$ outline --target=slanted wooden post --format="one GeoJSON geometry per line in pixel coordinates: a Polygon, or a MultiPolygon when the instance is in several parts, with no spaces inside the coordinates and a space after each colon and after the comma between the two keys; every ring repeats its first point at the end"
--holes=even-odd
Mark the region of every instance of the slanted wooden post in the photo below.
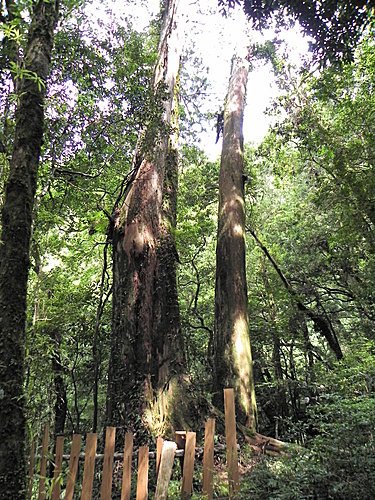
{"type": "Polygon", "coordinates": [[[40,474],[39,487],[38,500],[44,500],[46,497],[45,481],[46,477],[47,455],[48,451],[49,431],[49,424],[47,423],[44,428],[42,443],[41,457],[40,464],[40,474]]]}
{"type": "Polygon", "coordinates": [[[236,429],[235,404],[234,397],[234,389],[229,388],[224,390],[225,423],[226,444],[227,450],[228,482],[229,480],[229,493],[230,497],[234,496],[238,490],[239,486],[238,454],[237,448],[236,429]]]}
{"type": "Polygon", "coordinates": [[[213,482],[214,460],[214,443],[215,423],[215,419],[211,418],[206,421],[205,427],[204,449],[203,464],[203,495],[209,500],[213,499],[213,482]]]}
{"type": "Polygon", "coordinates": [[[79,457],[81,445],[81,435],[77,434],[73,434],[73,436],[70,454],[69,466],[69,470],[66,490],[65,495],[65,500],[73,500],[74,490],[77,473],[78,469],[79,461],[79,457]]]}
{"type": "Polygon", "coordinates": [[[106,430],[105,446],[103,462],[103,471],[101,487],[101,500],[111,500],[112,480],[115,443],[116,427],[107,427],[106,430]]]}
{"type": "Polygon", "coordinates": [[[148,446],[141,446],[138,451],[138,466],[137,485],[136,500],[148,500],[148,474],[149,454],[149,450],[148,446]]]}
{"type": "Polygon", "coordinates": [[[62,463],[64,447],[64,436],[58,436],[56,439],[55,460],[53,480],[52,500],[60,500],[60,477],[62,469],[62,463]]]}
{"type": "Polygon", "coordinates": [[[81,500],[91,500],[92,498],[93,483],[95,468],[95,458],[97,446],[97,433],[88,433],[86,437],[85,455],[84,470],[82,487],[81,500]]]}
{"type": "Polygon", "coordinates": [[[132,464],[133,442],[133,433],[126,433],[125,436],[124,448],[123,471],[122,483],[121,496],[121,500],[130,500],[131,490],[131,480],[132,464]]]}
{"type": "Polygon", "coordinates": [[[186,437],[184,460],[183,473],[181,493],[181,498],[185,500],[191,497],[192,492],[193,478],[195,455],[196,433],[192,432],[187,432],[186,437]]]}
{"type": "Polygon", "coordinates": [[[164,441],[162,437],[159,436],[157,439],[156,446],[156,479],[157,479],[159,471],[161,458],[162,450],[164,441]]]}
{"type": "Polygon", "coordinates": [[[156,489],[154,500],[163,500],[167,499],[168,486],[170,481],[173,465],[174,461],[175,453],[177,446],[175,442],[169,441],[164,441],[159,471],[156,489]]]}
{"type": "Polygon", "coordinates": [[[29,462],[28,477],[28,489],[27,500],[31,500],[32,495],[33,483],[34,476],[35,462],[36,442],[34,439],[31,445],[29,462]]]}

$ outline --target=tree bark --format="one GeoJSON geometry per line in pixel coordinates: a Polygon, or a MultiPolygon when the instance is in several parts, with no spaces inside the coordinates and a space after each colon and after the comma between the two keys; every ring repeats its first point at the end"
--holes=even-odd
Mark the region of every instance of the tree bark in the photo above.
{"type": "Polygon", "coordinates": [[[247,61],[238,57],[233,57],[231,74],[224,112],[223,144],[220,169],[218,230],[216,256],[215,319],[214,342],[214,388],[216,404],[222,405],[222,395],[224,387],[234,387],[236,396],[237,415],[251,428],[255,430],[256,420],[256,406],[247,307],[247,288],[245,264],[245,217],[243,155],[243,117],[248,71],[247,61]]]}
{"type": "MultiPolygon", "coordinates": [[[[162,129],[153,145],[140,163],[123,205],[115,220],[113,236],[113,301],[112,334],[107,404],[107,422],[112,425],[125,426],[144,432],[161,431],[163,427],[173,425],[173,411],[178,409],[174,403],[185,367],[184,350],[181,332],[176,279],[176,264],[177,254],[173,235],[176,221],[177,157],[176,146],[170,130],[176,115],[176,99],[180,52],[179,32],[181,28],[177,14],[178,0],[169,0],[166,4],[159,46],[159,55],[154,74],[155,90],[164,83],[167,95],[164,105],[162,129]]],[[[148,130],[146,137],[152,135],[148,130]]]]}
{"type": "MultiPolygon", "coordinates": [[[[24,375],[24,355],[26,308],[26,299],[33,204],[36,189],[38,165],[43,134],[44,112],[44,86],[30,78],[24,78],[21,82],[19,90],[19,102],[16,113],[16,124],[13,150],[2,215],[2,232],[0,250],[0,392],[0,490],[3,498],[25,499],[25,452],[24,445],[25,429],[23,383],[24,375]]],[[[25,69],[34,72],[42,82],[46,81],[49,70],[54,28],[57,21],[58,1],[46,2],[41,0],[35,4],[24,60],[25,69]]]]}

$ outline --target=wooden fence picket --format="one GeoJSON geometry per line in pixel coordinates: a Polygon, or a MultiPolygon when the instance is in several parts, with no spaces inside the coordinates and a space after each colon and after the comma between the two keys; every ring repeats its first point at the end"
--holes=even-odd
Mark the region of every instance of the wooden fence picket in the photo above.
{"type": "Polygon", "coordinates": [[[156,446],[156,479],[157,479],[159,471],[161,458],[162,450],[164,441],[162,437],[158,437],[157,439],[156,446]]]}
{"type": "Polygon", "coordinates": [[[181,498],[185,500],[191,497],[192,492],[193,480],[194,467],[196,438],[196,433],[192,432],[187,432],[186,437],[184,460],[183,472],[181,494],[181,498]]]}
{"type": "Polygon", "coordinates": [[[171,441],[164,441],[159,471],[156,489],[154,500],[166,500],[167,498],[168,487],[170,480],[174,461],[175,453],[177,446],[175,442],[171,441]]]}
{"type": "Polygon", "coordinates": [[[84,469],[82,487],[81,500],[91,500],[92,498],[93,483],[95,468],[95,458],[97,446],[97,433],[88,433],[86,437],[85,456],[84,469]]]}
{"type": "MultiPolygon", "coordinates": [[[[73,500],[80,458],[84,458],[84,467],[80,500],[92,500],[96,459],[103,459],[103,469],[100,493],[100,500],[111,500],[112,496],[113,468],[114,460],[123,459],[123,466],[121,490],[121,500],[130,500],[131,496],[134,437],[132,433],[126,433],[123,453],[115,453],[116,427],[107,427],[104,454],[97,454],[97,433],[87,433],[85,453],[80,454],[82,435],[73,434],[70,455],[64,455],[64,436],[57,436],[56,443],[51,500],[59,500],[61,496],[62,459],[69,459],[67,483],[64,500],[73,500]]],[[[149,453],[149,446],[141,446],[138,450],[136,500],[148,500],[148,490],[149,456],[156,459],[156,488],[154,500],[163,500],[167,498],[168,488],[177,451],[182,470],[181,495],[182,500],[187,500],[192,496],[196,443],[196,432],[176,431],[175,442],[165,441],[159,436],[156,442],[156,452],[149,453]]],[[[239,478],[234,389],[224,389],[225,428],[226,448],[229,490],[229,497],[234,499],[239,489],[239,478]]],[[[213,496],[215,419],[210,417],[205,424],[203,459],[203,475],[202,494],[205,499],[212,500],[213,496]]],[[[47,423],[44,427],[41,447],[38,492],[37,500],[46,500],[46,477],[49,441],[49,427],[47,423]]],[[[37,445],[35,440],[30,447],[30,457],[28,469],[27,500],[31,500],[33,487],[37,445]]]]}
{"type": "Polygon", "coordinates": [[[211,418],[206,421],[205,427],[204,449],[203,464],[203,495],[209,500],[213,499],[213,482],[214,460],[214,443],[215,423],[215,419],[211,418]]]}
{"type": "Polygon", "coordinates": [[[66,489],[65,494],[65,500],[71,500],[73,499],[75,483],[78,469],[79,461],[79,457],[81,445],[81,440],[82,438],[80,434],[73,434],[71,449],[69,463],[69,470],[66,489]]]}
{"type": "Polygon", "coordinates": [[[64,446],[64,436],[59,436],[56,438],[55,455],[54,472],[53,479],[52,500],[60,500],[60,477],[62,469],[62,465],[64,446]]]}
{"type": "Polygon", "coordinates": [[[149,456],[149,450],[148,446],[141,446],[138,451],[138,462],[137,485],[136,500],[148,500],[148,478],[149,456]]]}
{"type": "Polygon", "coordinates": [[[46,478],[47,458],[48,451],[49,437],[49,426],[47,423],[44,428],[42,443],[41,457],[40,464],[40,472],[39,487],[38,500],[44,500],[46,497],[46,486],[45,482],[46,478]]]}
{"type": "Polygon", "coordinates": [[[125,436],[124,448],[123,469],[122,483],[121,496],[121,500],[130,500],[131,490],[131,481],[132,465],[133,443],[134,438],[132,433],[126,433],[125,436]]]}
{"type": "Polygon", "coordinates": [[[100,496],[101,500],[111,500],[112,480],[114,455],[115,443],[116,427],[107,427],[106,431],[105,446],[103,462],[103,471],[100,496]]]}
{"type": "Polygon", "coordinates": [[[237,448],[236,427],[234,390],[229,388],[224,390],[225,425],[227,456],[228,477],[229,485],[229,494],[230,498],[234,496],[238,490],[239,486],[238,454],[237,448]]]}

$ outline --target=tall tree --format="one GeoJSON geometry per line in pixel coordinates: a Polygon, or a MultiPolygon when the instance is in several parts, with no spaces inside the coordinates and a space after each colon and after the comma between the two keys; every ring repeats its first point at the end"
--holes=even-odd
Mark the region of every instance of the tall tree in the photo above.
{"type": "Polygon", "coordinates": [[[113,302],[112,335],[107,403],[107,421],[112,424],[132,426],[151,430],[168,424],[171,418],[172,406],[184,368],[184,351],[181,333],[176,281],[176,262],[177,256],[173,234],[176,215],[177,155],[173,129],[175,125],[180,53],[180,40],[181,24],[178,19],[178,0],[170,0],[165,3],[154,81],[155,94],[160,89],[165,91],[161,127],[157,130],[150,128],[145,134],[145,147],[136,163],[135,172],[121,209],[115,214],[113,234],[113,302]]]}
{"type": "Polygon", "coordinates": [[[45,85],[49,70],[54,30],[57,21],[59,1],[39,1],[35,4],[23,61],[22,78],[19,86],[14,143],[2,215],[2,230],[0,250],[0,356],[1,403],[0,408],[0,490],[3,498],[24,499],[25,460],[24,445],[25,430],[23,390],[26,301],[33,205],[36,188],[38,166],[43,135],[45,85]]]}
{"type": "Polygon", "coordinates": [[[218,233],[216,255],[215,323],[214,338],[214,389],[216,393],[216,399],[220,400],[224,387],[234,387],[236,392],[236,400],[239,412],[250,428],[254,429],[256,424],[256,407],[247,306],[247,288],[245,262],[245,213],[244,190],[243,133],[243,117],[249,65],[245,58],[233,56],[231,74],[224,112],[223,141],[220,170],[219,191],[218,233]]]}

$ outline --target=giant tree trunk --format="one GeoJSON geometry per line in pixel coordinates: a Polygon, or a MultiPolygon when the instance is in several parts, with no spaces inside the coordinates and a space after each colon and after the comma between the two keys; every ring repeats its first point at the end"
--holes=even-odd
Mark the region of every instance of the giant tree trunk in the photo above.
{"type": "Polygon", "coordinates": [[[214,339],[214,388],[216,401],[220,404],[223,387],[234,387],[236,394],[237,412],[250,428],[254,429],[256,422],[256,406],[247,307],[247,288],[245,264],[245,215],[243,161],[243,117],[248,71],[248,62],[238,57],[233,57],[231,74],[224,112],[223,142],[220,172],[219,196],[218,235],[216,254],[215,324],[214,339]]]}
{"type": "MultiPolygon", "coordinates": [[[[36,189],[38,165],[43,134],[44,112],[44,86],[30,78],[24,78],[21,82],[19,90],[19,102],[16,113],[16,123],[14,144],[2,215],[2,231],[0,249],[0,424],[0,490],[2,498],[24,499],[25,464],[24,445],[25,430],[23,389],[26,304],[26,296],[29,262],[29,250],[31,233],[33,204],[36,189]]],[[[24,68],[37,74],[41,81],[45,83],[49,70],[51,53],[53,42],[53,31],[57,20],[58,2],[46,2],[41,0],[35,4],[24,60],[24,68]]]]}
{"type": "Polygon", "coordinates": [[[177,156],[170,130],[176,113],[175,109],[180,52],[177,0],[169,0],[166,4],[159,48],[159,58],[155,69],[154,84],[156,89],[162,81],[166,86],[167,98],[164,103],[163,129],[153,145],[140,163],[123,205],[116,218],[113,239],[113,302],[112,335],[107,402],[107,422],[113,425],[126,426],[149,431],[160,431],[163,426],[173,424],[173,405],[184,368],[184,353],[181,333],[176,281],[176,252],[173,234],[176,216],[177,156]]]}

